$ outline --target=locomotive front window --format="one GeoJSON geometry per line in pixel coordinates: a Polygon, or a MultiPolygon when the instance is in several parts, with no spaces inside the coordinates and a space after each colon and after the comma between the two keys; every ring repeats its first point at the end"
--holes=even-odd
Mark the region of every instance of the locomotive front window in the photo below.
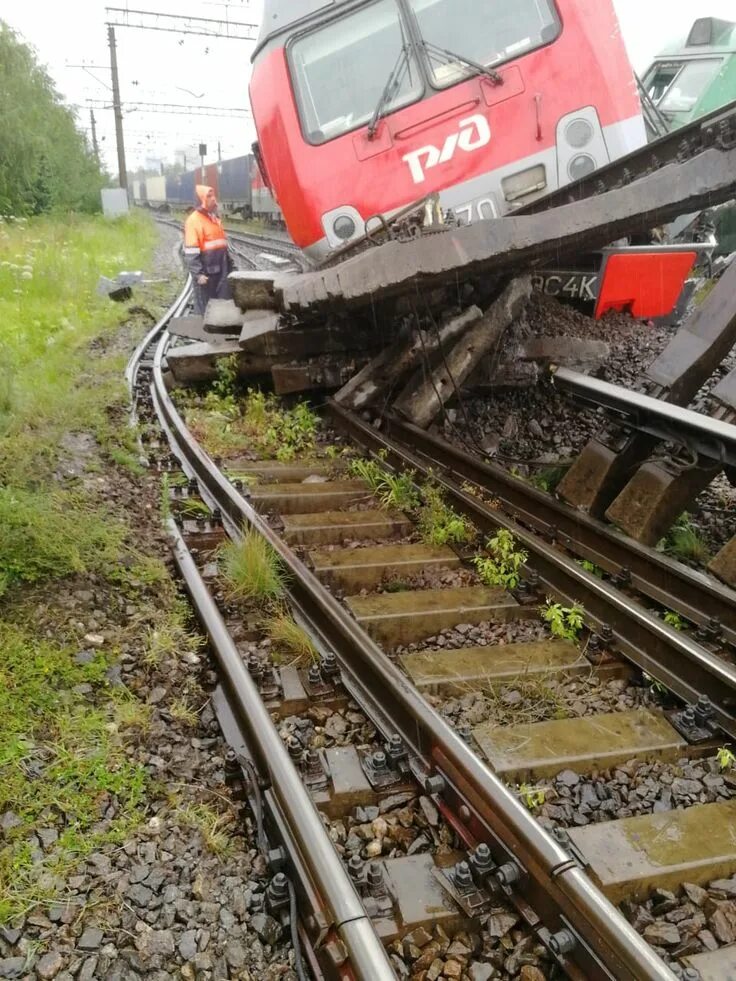
{"type": "Polygon", "coordinates": [[[518,57],[555,39],[561,30],[553,0],[429,0],[408,0],[423,40],[434,83],[439,86],[453,85],[474,71],[463,59],[489,66],[518,57]]]}
{"type": "Polygon", "coordinates": [[[722,64],[722,59],[715,58],[688,62],[675,78],[658,104],[658,109],[663,113],[687,113],[692,111],[718,72],[722,64]]]}
{"type": "Polygon", "coordinates": [[[311,143],[320,144],[365,124],[371,119],[391,77],[396,79],[383,108],[387,113],[418,99],[423,93],[423,84],[417,61],[409,43],[396,0],[381,0],[296,40],[290,54],[296,91],[305,134],[311,143]],[[402,72],[395,73],[396,64],[401,64],[402,72]]]}

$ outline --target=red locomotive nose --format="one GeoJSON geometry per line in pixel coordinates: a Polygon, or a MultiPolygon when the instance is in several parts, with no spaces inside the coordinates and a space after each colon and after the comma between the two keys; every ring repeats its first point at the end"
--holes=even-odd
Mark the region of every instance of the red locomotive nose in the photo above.
{"type": "Polygon", "coordinates": [[[316,261],[366,232],[366,220],[379,215],[386,220],[433,193],[464,222],[503,215],[645,143],[646,136],[634,81],[611,0],[518,0],[511,11],[506,0],[380,0],[367,6],[308,4],[295,20],[290,3],[272,0],[255,53],[250,93],[267,183],[280,205],[293,239],[316,261]]]}

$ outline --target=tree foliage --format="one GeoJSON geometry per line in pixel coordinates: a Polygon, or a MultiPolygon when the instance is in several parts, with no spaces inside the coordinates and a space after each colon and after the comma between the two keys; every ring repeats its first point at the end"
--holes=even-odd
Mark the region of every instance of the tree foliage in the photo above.
{"type": "Polygon", "coordinates": [[[26,216],[59,209],[91,211],[99,210],[99,191],[103,184],[103,177],[83,134],[77,127],[73,111],[64,104],[47,73],[37,62],[33,50],[21,41],[8,25],[0,20],[0,214],[26,216]]]}

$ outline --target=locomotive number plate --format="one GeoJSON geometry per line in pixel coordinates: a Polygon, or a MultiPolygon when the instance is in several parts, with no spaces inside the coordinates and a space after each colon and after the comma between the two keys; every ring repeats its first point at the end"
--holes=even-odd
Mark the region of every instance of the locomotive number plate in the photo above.
{"type": "Polygon", "coordinates": [[[598,296],[600,278],[598,274],[558,271],[542,271],[532,276],[532,286],[534,290],[551,296],[582,301],[595,302],[598,296]]]}

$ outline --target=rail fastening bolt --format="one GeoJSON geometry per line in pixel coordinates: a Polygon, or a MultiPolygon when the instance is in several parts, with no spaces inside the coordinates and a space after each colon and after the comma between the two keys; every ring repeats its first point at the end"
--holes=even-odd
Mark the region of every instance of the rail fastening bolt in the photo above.
{"type": "Polygon", "coordinates": [[[404,755],[405,751],[403,739],[398,733],[395,733],[390,736],[386,747],[390,756],[394,759],[399,758],[404,755]]]}
{"type": "Polygon", "coordinates": [[[272,898],[283,898],[288,892],[288,887],[286,875],[282,872],[278,872],[273,878],[269,886],[269,892],[272,898]]]}
{"type": "Polygon", "coordinates": [[[362,876],[363,872],[364,864],[358,853],[352,855],[348,863],[348,871],[351,878],[355,881],[359,880],[362,876]]]}
{"type": "Polygon", "coordinates": [[[380,751],[375,751],[372,755],[371,761],[372,765],[375,770],[385,770],[387,766],[386,756],[384,752],[380,751]]]}
{"type": "Polygon", "coordinates": [[[473,879],[471,869],[467,861],[460,861],[455,867],[453,874],[453,879],[457,887],[461,889],[467,888],[473,885],[473,879]]]}
{"type": "Polygon", "coordinates": [[[427,794],[432,795],[438,795],[443,793],[445,789],[445,779],[439,774],[433,774],[426,777],[424,784],[424,788],[427,794]]]}
{"type": "Polygon", "coordinates": [[[577,940],[574,934],[567,929],[563,929],[552,935],[549,940],[549,945],[550,949],[555,955],[560,956],[572,952],[575,948],[577,944],[577,940]]]}
{"type": "Polygon", "coordinates": [[[368,866],[366,872],[366,883],[370,892],[373,894],[380,893],[383,888],[383,872],[379,863],[375,862],[371,862],[368,866]]]}
{"type": "Polygon", "coordinates": [[[509,862],[501,866],[496,870],[495,875],[500,884],[504,886],[511,886],[521,878],[520,868],[515,863],[509,862]]]}

